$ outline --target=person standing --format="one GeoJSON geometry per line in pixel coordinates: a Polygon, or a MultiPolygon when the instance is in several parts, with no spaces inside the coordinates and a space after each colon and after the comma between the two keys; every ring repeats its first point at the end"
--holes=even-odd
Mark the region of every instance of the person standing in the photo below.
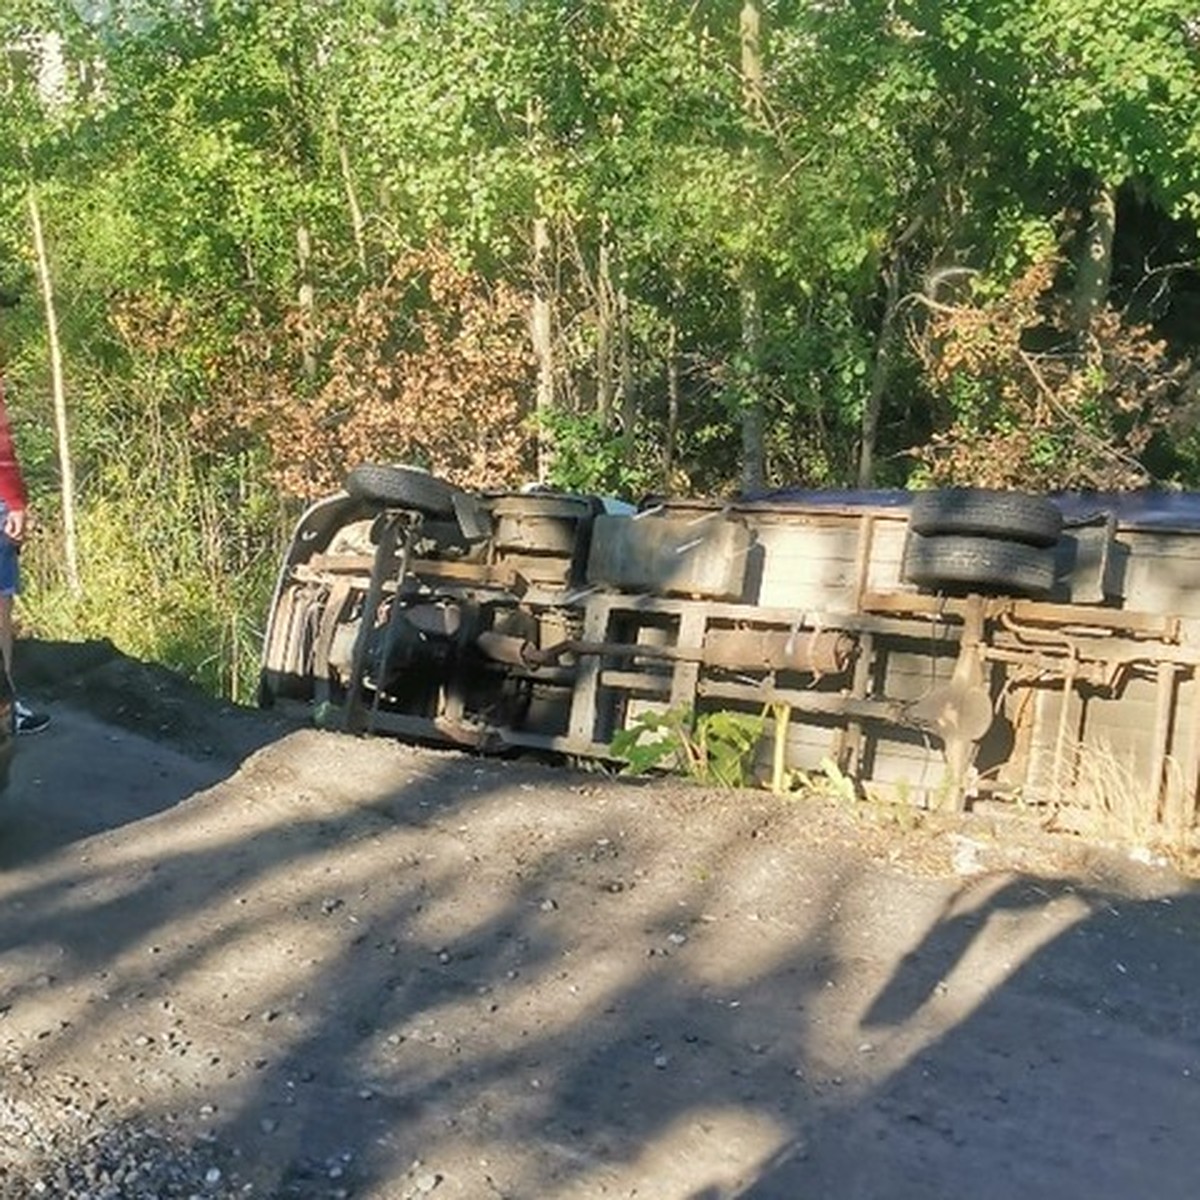
{"type": "MultiPolygon", "coordinates": [[[[27,512],[27,492],[7,414],[2,377],[0,377],[0,656],[11,695],[16,696],[13,671],[13,610],[20,583],[19,556],[26,532],[27,512]]],[[[13,726],[18,735],[43,731],[50,723],[50,715],[32,710],[17,697],[13,705],[13,726]]]]}

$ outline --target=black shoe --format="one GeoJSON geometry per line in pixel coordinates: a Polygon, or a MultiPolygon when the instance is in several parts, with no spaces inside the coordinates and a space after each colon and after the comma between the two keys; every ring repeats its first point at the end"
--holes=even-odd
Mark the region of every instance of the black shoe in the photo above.
{"type": "Polygon", "coordinates": [[[39,733],[48,727],[51,720],[49,714],[31,710],[22,702],[17,700],[14,706],[14,727],[17,734],[23,735],[39,733]]]}

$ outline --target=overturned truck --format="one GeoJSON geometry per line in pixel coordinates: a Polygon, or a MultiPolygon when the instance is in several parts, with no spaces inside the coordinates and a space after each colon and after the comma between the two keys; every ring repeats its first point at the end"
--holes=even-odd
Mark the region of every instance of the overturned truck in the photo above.
{"type": "Polygon", "coordinates": [[[542,492],[473,494],[413,468],[368,464],[350,473],[344,491],[316,503],[302,516],[283,563],[266,631],[260,692],[263,703],[310,706],[325,725],[484,749],[524,748],[611,759],[613,738],[653,709],[774,711],[760,748],[763,770],[838,771],[871,796],[959,809],[983,799],[1065,810],[1098,808],[1124,821],[1185,836],[1194,826],[1200,765],[1200,497],[1174,494],[1040,496],[973,489],[918,492],[785,492],[749,502],[670,500],[621,509],[594,497],[542,492]]]}

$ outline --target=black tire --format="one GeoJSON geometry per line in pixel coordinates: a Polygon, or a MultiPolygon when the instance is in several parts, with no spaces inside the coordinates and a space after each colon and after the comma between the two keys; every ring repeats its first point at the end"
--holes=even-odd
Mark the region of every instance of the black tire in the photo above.
{"type": "Polygon", "coordinates": [[[1053,588],[1055,575],[1055,558],[1052,550],[994,538],[955,536],[926,537],[914,533],[908,540],[903,565],[904,579],[923,587],[954,592],[975,591],[993,594],[1045,595],[1053,588]]]}
{"type": "Polygon", "coordinates": [[[1063,520],[1060,510],[1046,498],[1019,492],[968,488],[948,488],[921,492],[914,496],[909,518],[910,528],[916,533],[928,536],[953,535],[993,538],[1040,547],[1047,547],[1056,544],[1062,530],[1063,520]]]}
{"type": "Polygon", "coordinates": [[[353,497],[376,505],[414,510],[434,517],[454,517],[453,498],[457,490],[453,486],[418,468],[400,465],[362,464],[352,469],[345,482],[345,489],[353,497]]]}

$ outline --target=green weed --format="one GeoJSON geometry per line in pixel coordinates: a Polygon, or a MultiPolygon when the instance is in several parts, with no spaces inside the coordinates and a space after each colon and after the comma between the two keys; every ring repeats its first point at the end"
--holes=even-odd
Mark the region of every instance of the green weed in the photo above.
{"type": "Polygon", "coordinates": [[[691,707],[676,707],[664,710],[644,712],[612,739],[611,748],[613,755],[624,762],[626,773],[641,774],[657,769],[675,771],[703,784],[729,788],[750,787],[754,782],[754,762],[764,729],[764,716],[730,711],[719,711],[697,715],[691,707]]]}

